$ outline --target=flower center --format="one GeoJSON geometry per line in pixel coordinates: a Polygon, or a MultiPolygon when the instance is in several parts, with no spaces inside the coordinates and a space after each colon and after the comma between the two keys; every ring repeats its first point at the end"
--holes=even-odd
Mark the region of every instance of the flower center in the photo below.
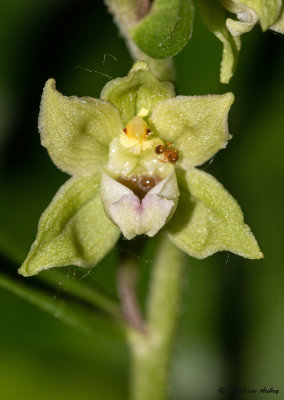
{"type": "Polygon", "coordinates": [[[134,154],[138,155],[142,152],[149,150],[155,146],[164,143],[158,138],[149,138],[152,134],[147,123],[144,118],[149,114],[149,110],[142,108],[137,115],[128,122],[126,126],[121,133],[120,138],[120,142],[123,147],[127,149],[134,154]]]}

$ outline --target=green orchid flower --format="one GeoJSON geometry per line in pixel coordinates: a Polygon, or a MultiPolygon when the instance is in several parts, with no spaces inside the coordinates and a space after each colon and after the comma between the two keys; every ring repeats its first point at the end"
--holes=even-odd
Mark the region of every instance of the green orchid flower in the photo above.
{"type": "Polygon", "coordinates": [[[209,174],[196,168],[214,156],[218,150],[225,148],[230,136],[228,132],[227,116],[234,99],[233,94],[198,96],[175,96],[173,85],[168,82],[160,82],[151,73],[146,63],[139,60],[126,77],[115,79],[106,84],[99,99],[87,97],[65,97],[57,91],[53,79],[48,80],[45,86],[40,109],[39,124],[42,145],[47,149],[51,158],[58,168],[73,176],[60,189],[40,219],[37,237],[19,272],[25,276],[33,275],[45,269],[69,265],[92,267],[114,246],[121,233],[127,240],[142,234],[152,237],[162,229],[176,245],[188,254],[198,258],[204,258],[218,251],[227,250],[248,258],[261,258],[262,254],[250,229],[244,222],[242,213],[237,203],[223,187],[209,174]]]}
{"type": "Polygon", "coordinates": [[[259,23],[263,32],[270,29],[280,34],[284,34],[284,6],[282,0],[199,0],[199,7],[202,18],[205,24],[223,44],[223,51],[220,72],[220,81],[223,83],[228,83],[236,70],[241,43],[240,36],[252,30],[257,23],[259,23]]]}
{"type": "Polygon", "coordinates": [[[283,4],[281,0],[272,0],[268,1],[258,0],[220,0],[220,2],[228,12],[235,15],[235,18],[226,18],[226,25],[232,36],[236,37],[252,30],[255,25],[259,22],[263,31],[270,29],[278,32],[284,34],[283,23],[283,4]]]}

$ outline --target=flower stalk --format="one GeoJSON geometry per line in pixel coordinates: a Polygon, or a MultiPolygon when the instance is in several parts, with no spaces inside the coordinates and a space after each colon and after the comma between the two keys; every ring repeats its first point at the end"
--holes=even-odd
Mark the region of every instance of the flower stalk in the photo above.
{"type": "Polygon", "coordinates": [[[124,317],[127,322],[132,328],[137,330],[141,332],[145,332],[145,326],[139,303],[137,298],[136,291],[138,276],[138,265],[134,257],[128,257],[127,259],[123,260],[120,264],[118,268],[117,281],[119,296],[121,301],[121,306],[123,313],[124,317]]]}
{"type": "Polygon", "coordinates": [[[183,259],[182,252],[169,241],[165,235],[160,238],[158,246],[157,254],[153,269],[148,302],[146,321],[146,333],[135,330],[131,330],[128,335],[129,344],[131,349],[132,359],[131,400],[165,400],[167,396],[169,370],[173,341],[178,319],[180,306],[181,287],[181,283],[183,267],[183,259]]]}

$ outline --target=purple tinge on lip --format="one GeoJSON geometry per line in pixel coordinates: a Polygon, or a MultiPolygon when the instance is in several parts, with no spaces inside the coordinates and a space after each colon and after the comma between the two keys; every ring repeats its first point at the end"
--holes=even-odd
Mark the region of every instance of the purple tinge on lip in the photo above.
{"type": "Polygon", "coordinates": [[[165,223],[175,203],[171,200],[161,198],[157,195],[152,195],[149,193],[141,200],[134,194],[126,195],[116,202],[109,206],[109,214],[114,223],[119,226],[123,234],[127,237],[133,237],[140,234],[146,234],[151,237],[155,235],[162,227],[165,223]]]}

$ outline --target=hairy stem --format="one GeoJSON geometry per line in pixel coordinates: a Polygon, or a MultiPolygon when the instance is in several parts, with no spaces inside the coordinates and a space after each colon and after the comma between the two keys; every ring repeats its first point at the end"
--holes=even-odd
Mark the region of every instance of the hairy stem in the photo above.
{"type": "Polygon", "coordinates": [[[182,271],[183,267],[182,253],[164,236],[160,241],[152,275],[150,291],[148,304],[146,332],[131,331],[128,335],[132,353],[132,375],[131,400],[166,400],[167,394],[169,368],[172,346],[179,313],[182,271]]]}
{"type": "Polygon", "coordinates": [[[133,0],[104,0],[110,13],[112,14],[121,34],[124,38],[131,54],[134,60],[143,60],[147,62],[155,76],[161,80],[173,81],[175,76],[172,59],[154,59],[148,56],[139,49],[132,39],[130,32],[132,28],[138,22],[141,17],[141,13],[145,13],[144,5],[148,2],[133,0]],[[143,4],[143,11],[142,7],[143,4]]]}
{"type": "Polygon", "coordinates": [[[136,261],[132,258],[128,258],[121,263],[118,270],[118,289],[124,316],[129,325],[133,328],[140,331],[145,331],[144,321],[141,312],[140,308],[136,294],[137,277],[137,270],[138,266],[136,261]]]}

